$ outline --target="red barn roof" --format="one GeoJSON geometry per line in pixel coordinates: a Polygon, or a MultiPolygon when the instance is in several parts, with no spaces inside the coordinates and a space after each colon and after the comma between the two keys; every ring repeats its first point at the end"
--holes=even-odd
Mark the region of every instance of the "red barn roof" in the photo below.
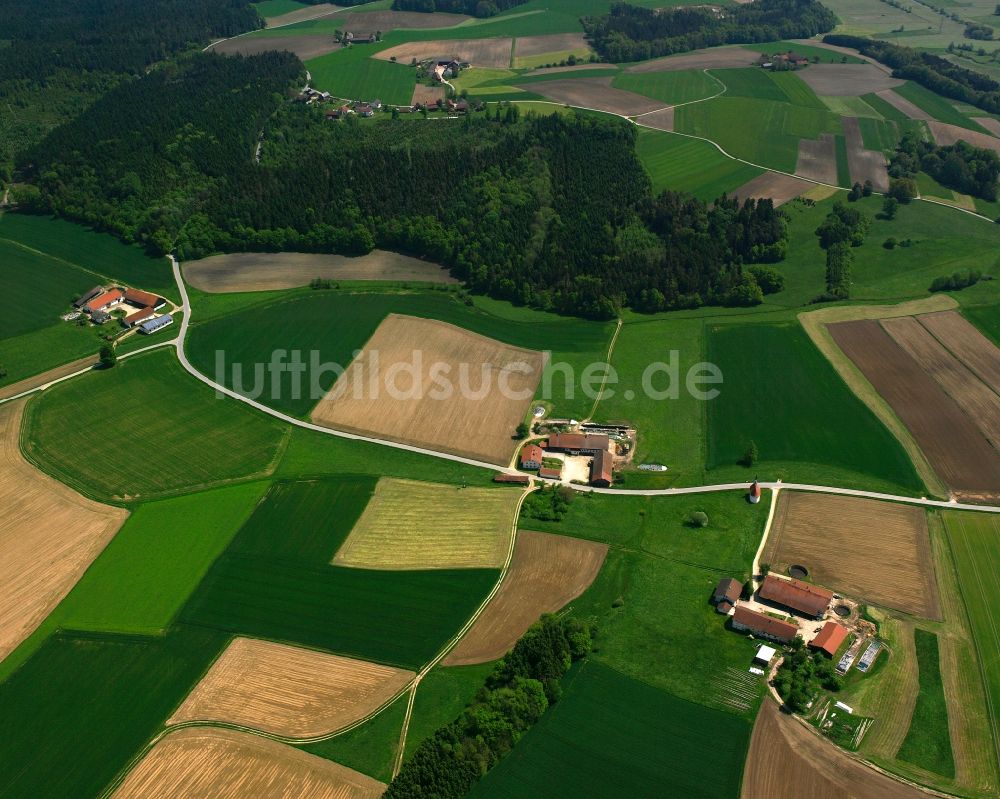
{"type": "Polygon", "coordinates": [[[761,495],[761,489],[759,484],[755,479],[750,488],[750,496],[752,497],[759,498],[761,495]]]}
{"type": "Polygon", "coordinates": [[[731,603],[735,603],[742,593],[742,584],[734,578],[722,578],[717,585],[712,598],[717,602],[728,600],[731,603]]]}
{"type": "Polygon", "coordinates": [[[146,307],[125,317],[124,324],[129,327],[151,318],[156,314],[152,307],[146,307]]]}
{"type": "Polygon", "coordinates": [[[544,466],[539,469],[539,477],[553,479],[559,479],[561,476],[561,468],[545,467],[544,466]]]}
{"type": "Polygon", "coordinates": [[[548,440],[547,448],[551,450],[565,450],[578,451],[589,450],[594,451],[607,450],[610,440],[608,436],[604,434],[557,433],[550,436],[548,440]]]}
{"type": "Polygon", "coordinates": [[[125,292],[124,297],[125,301],[145,307],[150,306],[154,307],[162,302],[161,298],[152,293],[132,288],[128,288],[125,292]]]}
{"type": "Polygon", "coordinates": [[[496,473],[493,478],[493,482],[499,483],[523,485],[527,485],[530,483],[529,476],[522,474],[516,475],[501,473],[496,473]]]}
{"type": "Polygon", "coordinates": [[[756,633],[772,637],[779,641],[786,642],[792,641],[798,634],[798,626],[757,612],[744,605],[737,605],[733,618],[734,624],[741,625],[756,633]]]}
{"type": "Polygon", "coordinates": [[[88,302],[85,307],[87,311],[101,310],[109,305],[122,299],[123,295],[119,289],[113,289],[103,293],[88,302]]]}
{"type": "Polygon", "coordinates": [[[595,453],[591,464],[590,481],[593,484],[610,486],[613,475],[613,459],[609,451],[605,449],[595,453]]]}
{"type": "Polygon", "coordinates": [[[521,463],[522,467],[529,463],[541,463],[543,456],[543,452],[541,448],[534,444],[528,444],[522,449],[521,458],[521,463]]]}
{"type": "Polygon", "coordinates": [[[809,646],[823,651],[831,657],[835,655],[838,649],[848,635],[848,630],[844,627],[832,621],[828,621],[824,626],[819,634],[810,642],[809,646]]]}
{"type": "Polygon", "coordinates": [[[760,598],[780,604],[810,616],[819,616],[825,612],[833,596],[832,592],[795,579],[784,579],[768,573],[759,592],[760,598]]]}

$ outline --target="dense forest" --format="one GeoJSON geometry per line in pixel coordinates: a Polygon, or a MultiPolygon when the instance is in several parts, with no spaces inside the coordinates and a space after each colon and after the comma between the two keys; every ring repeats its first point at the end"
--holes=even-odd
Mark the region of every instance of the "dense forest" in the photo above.
{"type": "Polygon", "coordinates": [[[722,8],[710,5],[657,10],[617,2],[606,16],[585,18],[582,23],[593,47],[604,59],[613,63],[644,60],[716,45],[773,41],[792,38],[807,38],[833,29],[837,22],[837,17],[817,0],[757,0],[753,3],[722,8]]]}
{"type": "Polygon", "coordinates": [[[462,13],[478,17],[489,17],[523,4],[529,0],[394,0],[392,7],[395,10],[429,12],[441,12],[462,13]]]}
{"type": "Polygon", "coordinates": [[[963,141],[947,146],[939,146],[923,140],[912,132],[908,132],[901,140],[889,167],[889,175],[894,178],[914,177],[918,172],[923,171],[948,188],[989,201],[996,201],[998,192],[998,177],[1000,173],[1000,156],[991,150],[975,147],[963,141]]]}
{"type": "Polygon", "coordinates": [[[894,77],[911,80],[940,95],[974,105],[990,113],[1000,113],[1000,83],[979,72],[964,68],[937,56],[911,48],[857,36],[834,34],[824,36],[824,42],[835,45],[849,47],[892,68],[894,77]]]}

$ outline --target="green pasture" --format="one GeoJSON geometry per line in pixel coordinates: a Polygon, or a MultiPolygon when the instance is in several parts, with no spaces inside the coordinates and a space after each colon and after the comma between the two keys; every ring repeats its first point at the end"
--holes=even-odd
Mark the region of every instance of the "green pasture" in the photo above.
{"type": "Polygon", "coordinates": [[[850,390],[797,323],[780,324],[714,325],[708,327],[708,359],[721,369],[724,379],[719,396],[708,403],[708,467],[734,464],[742,458],[751,440],[757,444],[762,465],[770,461],[800,461],[838,466],[892,482],[909,491],[921,490],[922,484],[900,444],[850,390]]]}
{"type": "Polygon", "coordinates": [[[827,107],[822,99],[817,96],[814,91],[806,82],[802,80],[798,73],[790,71],[783,72],[767,72],[770,78],[782,91],[793,105],[822,110],[827,107]]]}
{"type": "Polygon", "coordinates": [[[847,187],[852,185],[846,143],[846,139],[843,134],[839,133],[835,136],[835,152],[837,172],[837,181],[839,186],[847,187]]]}
{"type": "Polygon", "coordinates": [[[636,147],[637,154],[650,176],[654,195],[666,189],[689,192],[706,201],[713,201],[724,193],[729,193],[762,173],[761,169],[739,162],[722,154],[715,146],[708,142],[654,129],[640,127],[636,147]]]}
{"type": "Polygon", "coordinates": [[[225,638],[212,630],[179,627],[161,638],[57,632],[18,671],[0,685],[0,715],[4,720],[4,740],[0,750],[3,797],[96,797],[163,724],[225,644],[225,638]]]}
{"type": "Polygon", "coordinates": [[[886,152],[894,150],[899,141],[900,135],[898,127],[892,122],[879,119],[860,117],[859,126],[862,136],[863,143],[866,149],[886,152]]]}
{"type": "Polygon", "coordinates": [[[379,49],[383,49],[381,44],[371,45],[359,45],[340,49],[306,62],[312,76],[312,85],[319,90],[325,90],[337,97],[354,100],[379,99],[388,104],[409,104],[415,85],[414,71],[410,66],[369,57],[379,49]]]}
{"type": "MultiPolygon", "coordinates": [[[[856,35],[865,35],[912,47],[942,49],[947,47],[949,43],[963,41],[964,25],[939,14],[931,6],[945,7],[952,4],[951,0],[942,0],[933,4],[910,3],[897,8],[884,3],[873,3],[868,0],[829,0],[826,4],[842,20],[836,31],[856,35]]],[[[964,8],[956,10],[965,17],[970,13],[964,8]]],[[[835,52],[830,55],[840,57],[835,52]]]]}
{"type": "Polygon", "coordinates": [[[860,118],[864,120],[882,120],[882,115],[868,104],[862,97],[852,96],[824,96],[820,98],[824,106],[833,112],[841,116],[851,116],[860,118]]]}
{"type": "MultiPolygon", "coordinates": [[[[514,79],[518,86],[529,86],[533,84],[555,80],[580,79],[589,78],[612,77],[626,74],[613,65],[603,64],[593,64],[590,68],[567,72],[550,72],[538,74],[524,73],[514,79]]],[[[477,70],[468,70],[465,74],[473,73],[477,70]]]]}
{"type": "Polygon", "coordinates": [[[710,70],[712,74],[726,86],[725,98],[747,98],[790,103],[790,99],[777,82],[771,79],[771,73],[757,67],[750,68],[727,68],[710,70]]]}
{"type": "Polygon", "coordinates": [[[639,73],[619,72],[613,80],[612,85],[616,88],[633,92],[670,104],[679,104],[713,96],[722,91],[723,86],[703,71],[697,70],[674,71],[639,73]]]}
{"type": "Polygon", "coordinates": [[[873,92],[859,97],[863,102],[885,120],[901,124],[914,121],[905,114],[887,101],[873,92]]]}
{"type": "Polygon", "coordinates": [[[537,797],[682,796],[694,799],[719,799],[738,796],[751,729],[750,722],[678,698],[589,660],[565,678],[563,696],[514,748],[468,795],[474,799],[537,797]]]}
{"type": "Polygon", "coordinates": [[[278,456],[285,426],[237,402],[216,397],[214,391],[188,376],[171,352],[160,350],[123,361],[111,370],[97,371],[61,384],[36,396],[26,410],[24,443],[27,456],[43,470],[83,492],[99,498],[128,501],[199,489],[232,480],[267,473],[278,456]]]}
{"type": "Polygon", "coordinates": [[[961,113],[946,99],[914,82],[907,83],[892,90],[917,106],[937,120],[979,132],[986,132],[980,125],[961,113]]]}
{"type": "Polygon", "coordinates": [[[966,307],[962,309],[962,314],[1000,347],[1000,306],[994,305],[992,306],[982,306],[966,307]]]}
{"type": "Polygon", "coordinates": [[[0,338],[0,364],[7,373],[5,377],[0,378],[0,385],[8,385],[77,359],[93,355],[94,361],[102,343],[94,328],[88,328],[57,320],[55,324],[19,336],[0,338]]]}
{"type": "Polygon", "coordinates": [[[937,634],[918,628],[914,632],[918,667],[919,689],[909,729],[897,754],[897,758],[948,778],[955,777],[955,765],[951,747],[948,723],[948,714],[940,668],[938,640],[937,634]]]}
{"type": "Polygon", "coordinates": [[[262,0],[251,4],[257,10],[261,17],[266,18],[278,16],[308,7],[307,4],[293,0],[262,0]]]}

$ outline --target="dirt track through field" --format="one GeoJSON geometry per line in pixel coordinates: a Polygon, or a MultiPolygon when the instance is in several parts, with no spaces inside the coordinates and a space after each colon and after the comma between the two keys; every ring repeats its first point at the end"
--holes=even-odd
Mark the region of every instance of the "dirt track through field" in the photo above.
{"type": "Polygon", "coordinates": [[[958,126],[937,121],[931,120],[928,125],[937,144],[943,146],[953,145],[960,140],[977,147],[988,149],[1000,154],[1000,138],[983,133],[966,129],[958,126]]]}
{"type": "Polygon", "coordinates": [[[5,386],[0,387],[0,400],[6,399],[75,373],[87,367],[96,365],[97,361],[96,356],[90,355],[39,374],[5,386]]]}
{"type": "Polygon", "coordinates": [[[286,252],[282,253],[236,253],[212,256],[183,264],[184,279],[195,288],[211,293],[266,291],[280,290],[308,285],[313,279],[366,281],[370,280],[457,283],[446,270],[436,264],[393,252],[375,250],[365,255],[356,257],[327,254],[286,252]]]}
{"type": "Polygon", "coordinates": [[[22,458],[19,446],[22,415],[27,401],[23,399],[0,405],[0,508],[4,509],[0,523],[0,636],[0,661],[32,633],[66,595],[113,537],[129,515],[126,510],[93,502],[36,469],[22,458]]]}
{"type": "Polygon", "coordinates": [[[828,329],[836,344],[849,357],[906,426],[941,479],[958,494],[969,499],[989,499],[1000,496],[1000,456],[959,406],[885,331],[876,320],[831,324],[828,329]]]}
{"type": "Polygon", "coordinates": [[[762,704],[755,723],[743,777],[741,799],[847,799],[926,799],[926,794],[915,788],[892,779],[857,762],[840,749],[794,718],[782,712],[774,701],[768,699],[762,704]]]}
{"type": "Polygon", "coordinates": [[[736,68],[753,66],[759,54],[739,47],[724,47],[714,49],[704,50],[642,62],[626,69],[626,71],[636,73],[721,68],[736,68]]]}
{"type": "Polygon", "coordinates": [[[341,430],[429,448],[506,466],[515,446],[514,435],[537,388],[544,367],[543,353],[514,347],[443,322],[391,314],[380,325],[363,350],[312,413],[312,422],[341,430]],[[378,366],[376,379],[377,395],[368,390],[377,359],[378,366]],[[421,369],[414,368],[419,358],[421,369]],[[414,381],[412,371],[419,372],[414,381]]]}
{"type": "Polygon", "coordinates": [[[882,152],[869,150],[865,148],[858,118],[854,117],[843,117],[842,122],[846,143],[848,165],[852,183],[859,182],[863,184],[866,180],[870,180],[876,192],[884,192],[888,190],[889,180],[887,169],[887,160],[882,152]]]}
{"type": "Polygon", "coordinates": [[[762,560],[783,573],[794,563],[808,568],[811,580],[862,601],[928,618],[941,619],[925,512],[921,508],[852,497],[783,491],[762,560]]]}
{"type": "Polygon", "coordinates": [[[563,33],[533,36],[519,37],[516,40],[514,53],[516,57],[528,57],[574,50],[581,50],[589,46],[582,33],[563,33]]]}
{"type": "Polygon", "coordinates": [[[989,339],[957,312],[953,311],[922,314],[916,318],[925,328],[979,377],[987,385],[1000,395],[1000,350],[989,339]]]}
{"type": "Polygon", "coordinates": [[[401,44],[375,53],[373,57],[383,60],[389,60],[394,56],[400,64],[409,64],[413,58],[422,61],[428,59],[455,59],[469,63],[474,67],[497,68],[503,69],[509,67],[513,42],[513,38],[493,38],[489,39],[472,39],[436,40],[401,44]]]}
{"type": "Polygon", "coordinates": [[[443,661],[446,666],[484,663],[503,656],[530,626],[544,613],[557,611],[582,594],[594,580],[600,570],[608,549],[607,545],[553,534],[518,531],[512,562],[499,590],[469,631],[443,661]]]}
{"type": "Polygon", "coordinates": [[[632,92],[611,87],[612,77],[555,80],[532,84],[532,90],[553,101],[573,106],[594,109],[627,116],[634,116],[663,108],[665,104],[632,92]]]}
{"type": "Polygon", "coordinates": [[[297,36],[276,35],[272,36],[242,36],[222,41],[210,48],[212,52],[227,55],[253,55],[270,51],[286,51],[294,53],[299,59],[303,61],[321,56],[342,48],[330,35],[304,34],[297,36]]]}
{"type": "Polygon", "coordinates": [[[800,138],[798,156],[795,173],[803,177],[829,184],[837,185],[837,167],[836,162],[835,139],[831,134],[823,134],[817,139],[800,138]]]}
{"type": "Polygon", "coordinates": [[[333,762],[280,743],[249,734],[229,730],[195,727],[172,732],[162,738],[132,771],[113,795],[114,799],[162,799],[166,797],[182,797],[202,799],[335,799],[378,799],[386,788],[385,784],[333,762]]]}
{"type": "Polygon", "coordinates": [[[174,724],[190,721],[214,721],[231,723],[283,736],[302,738],[323,735],[343,728],[373,712],[398,693],[416,675],[405,670],[273,642],[236,637],[167,723],[174,724]]]}
{"type": "Polygon", "coordinates": [[[784,174],[769,171],[758,176],[731,192],[731,196],[738,198],[741,202],[748,198],[762,199],[767,198],[772,198],[775,208],[799,196],[811,188],[813,184],[784,174]]]}
{"type": "Polygon", "coordinates": [[[885,91],[903,85],[905,81],[894,78],[871,64],[830,64],[821,63],[812,65],[795,73],[820,96],[859,96],[875,92],[885,91]]]}
{"type": "Polygon", "coordinates": [[[928,121],[933,120],[931,116],[913,103],[892,90],[882,90],[875,94],[906,115],[911,119],[928,121]]]}
{"type": "Polygon", "coordinates": [[[1000,396],[985,384],[950,352],[915,318],[910,317],[883,321],[882,325],[898,344],[916,360],[966,413],[996,449],[1000,449],[1000,396]]]}

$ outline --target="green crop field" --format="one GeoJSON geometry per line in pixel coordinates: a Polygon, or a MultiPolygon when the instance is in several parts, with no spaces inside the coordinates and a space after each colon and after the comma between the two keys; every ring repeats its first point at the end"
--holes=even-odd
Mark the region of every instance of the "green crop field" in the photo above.
{"type": "Polygon", "coordinates": [[[713,201],[724,193],[730,192],[764,172],[763,170],[742,163],[724,155],[711,143],[649,128],[640,128],[636,148],[637,155],[649,174],[652,181],[654,194],[666,189],[689,192],[706,201],[713,201]]]}
{"type": "Polygon", "coordinates": [[[876,94],[873,93],[864,95],[860,98],[867,105],[875,111],[883,118],[888,121],[899,123],[903,123],[912,122],[908,116],[884,99],[876,94]]]}
{"type": "Polygon", "coordinates": [[[750,68],[736,68],[714,69],[710,72],[726,86],[725,97],[736,98],[750,98],[788,103],[790,99],[777,82],[771,79],[770,73],[757,67],[750,68]]]}
{"type": "Polygon", "coordinates": [[[261,16],[265,18],[277,16],[308,7],[307,4],[293,0],[262,0],[252,4],[261,16]]]}
{"type": "Polygon", "coordinates": [[[791,103],[798,106],[823,110],[827,107],[810,86],[795,72],[788,71],[784,72],[767,72],[771,80],[778,85],[791,103]]]}
{"type": "Polygon", "coordinates": [[[517,745],[468,795],[474,799],[536,797],[681,796],[693,799],[720,799],[738,796],[751,728],[748,721],[681,700],[589,660],[564,679],[564,696],[517,745]]]}
{"type": "Polygon", "coordinates": [[[882,120],[882,115],[868,104],[863,98],[852,96],[825,96],[821,98],[824,106],[840,116],[851,116],[858,117],[864,120],[882,120]]]}
{"type": "Polygon", "coordinates": [[[979,306],[962,308],[962,313],[987,336],[1000,346],[1000,306],[994,305],[992,306],[979,306]]]}
{"type": "Polygon", "coordinates": [[[958,111],[948,100],[916,83],[908,82],[902,86],[896,87],[893,91],[916,105],[937,120],[980,132],[986,132],[982,127],[958,111]]]}
{"type": "Polygon", "coordinates": [[[821,47],[817,47],[799,42],[783,41],[772,41],[774,42],[747,44],[742,47],[753,53],[766,53],[772,55],[776,53],[792,51],[805,56],[815,63],[851,63],[856,64],[865,62],[857,56],[841,54],[821,47]]]}
{"type": "Polygon", "coordinates": [[[899,130],[894,123],[880,119],[860,118],[859,125],[864,145],[866,149],[886,152],[894,149],[900,138],[899,130]]]}
{"type": "Polygon", "coordinates": [[[157,730],[198,679],[225,643],[224,637],[210,630],[179,628],[162,638],[57,633],[15,674],[0,685],[0,716],[4,721],[4,739],[0,751],[3,797],[96,797],[157,730]]]}
{"type": "MultiPolygon", "coordinates": [[[[269,363],[275,349],[300,350],[307,364],[309,353],[315,351],[322,362],[348,365],[355,350],[361,349],[387,314],[397,313],[441,320],[517,346],[552,351],[552,363],[569,362],[578,376],[585,365],[604,358],[614,327],[609,323],[595,323],[536,312],[525,313],[523,320],[508,319],[480,310],[470,309],[449,294],[435,292],[351,294],[331,291],[300,294],[266,307],[235,313],[191,328],[187,350],[193,364],[206,374],[215,375],[216,351],[223,351],[229,364],[243,364],[244,392],[252,389],[252,365],[269,363]]],[[[320,391],[314,395],[310,384],[314,373],[307,369],[299,397],[293,397],[292,374],[282,374],[278,399],[273,398],[271,385],[260,400],[291,414],[305,416],[336,379],[333,370],[316,375],[320,391]]],[[[576,390],[576,399],[568,397],[559,380],[554,385],[558,413],[585,414],[590,402],[576,390]]],[[[222,382],[233,387],[232,369],[228,369],[222,382]]]]}
{"type": "Polygon", "coordinates": [[[283,437],[283,426],[235,401],[218,399],[210,389],[187,375],[171,352],[160,350],[124,361],[110,371],[93,372],[43,392],[27,408],[25,444],[28,456],[42,468],[66,483],[98,497],[125,500],[154,497],[203,487],[228,480],[264,473],[271,469],[283,437]]]}
{"type": "Polygon", "coordinates": [[[405,756],[409,758],[422,741],[431,736],[439,728],[459,717],[463,710],[473,699],[496,664],[492,662],[477,665],[454,667],[436,667],[423,678],[417,690],[406,743],[405,756]]]}
{"type": "Polygon", "coordinates": [[[641,73],[620,72],[612,81],[613,87],[644,95],[668,104],[684,103],[718,94],[724,87],[717,81],[702,71],[692,70],[690,71],[676,71],[641,73]]]}
{"type": "MultiPolygon", "coordinates": [[[[370,57],[375,50],[366,44],[342,49],[305,62],[312,75],[312,85],[319,90],[328,91],[336,97],[354,100],[372,100],[377,98],[388,104],[408,104],[411,100],[415,84],[414,71],[408,66],[370,57]]],[[[314,32],[310,29],[301,32],[309,33],[314,32]]]]}
{"type": "Polygon", "coordinates": [[[708,402],[709,441],[708,467],[734,463],[743,457],[750,440],[757,444],[761,461],[777,460],[800,461],[841,466],[888,480],[911,491],[921,489],[920,480],[901,446],[844,383],[797,323],[780,325],[724,325],[709,327],[708,359],[720,368],[725,379],[718,398],[708,402]]]}
{"type": "Polygon", "coordinates": [[[908,732],[897,754],[898,759],[918,766],[950,779],[955,776],[955,765],[950,742],[947,708],[941,675],[937,634],[917,628],[914,632],[919,674],[919,690],[908,732]]]}

